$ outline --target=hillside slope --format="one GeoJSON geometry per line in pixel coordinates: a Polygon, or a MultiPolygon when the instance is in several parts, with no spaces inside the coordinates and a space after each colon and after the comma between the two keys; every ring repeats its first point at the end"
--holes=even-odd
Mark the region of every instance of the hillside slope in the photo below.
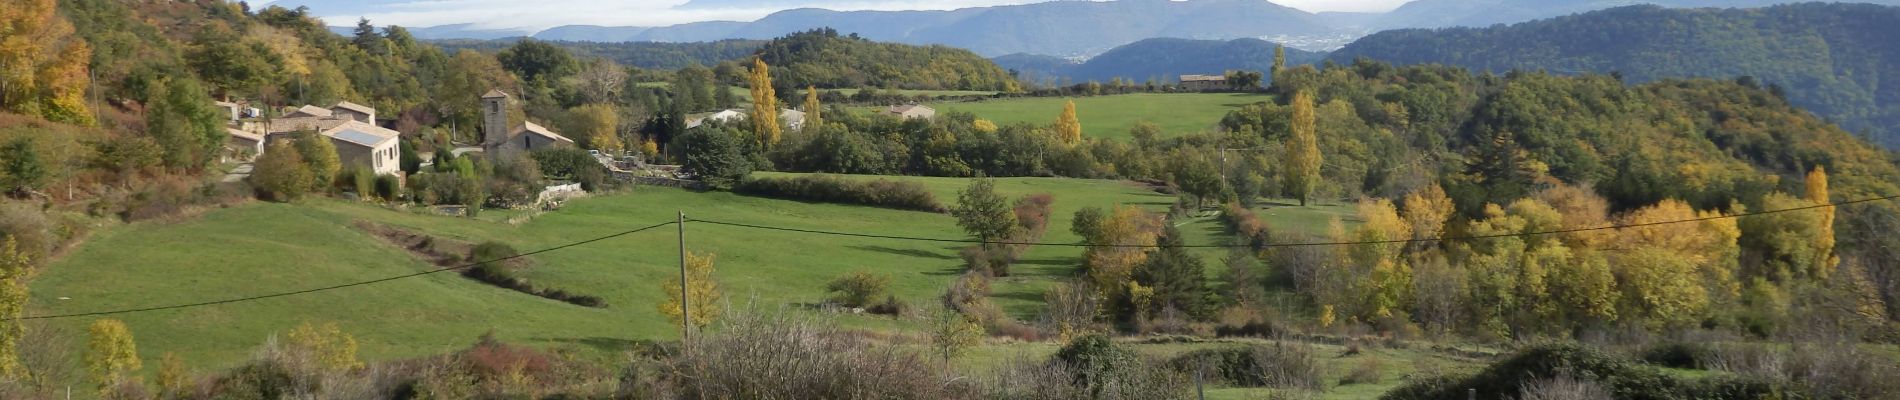
{"type": "Polygon", "coordinates": [[[772,67],[774,84],[795,88],[810,86],[833,88],[883,87],[888,88],[937,90],[1013,91],[1019,89],[1013,77],[990,61],[966,50],[944,46],[918,46],[876,42],[856,36],[841,35],[835,30],[822,29],[788,35],[768,42],[758,50],[757,55],[772,67]]]}
{"type": "Polygon", "coordinates": [[[1335,62],[1367,57],[1402,64],[1441,63],[1483,70],[1543,69],[1561,73],[1619,73],[1627,80],[1640,82],[1672,77],[1709,77],[1721,79],[1750,76],[1762,84],[1777,86],[1794,103],[1836,122],[1849,131],[1870,133],[1876,141],[1889,146],[1900,145],[1900,81],[1900,46],[1891,38],[1900,37],[1900,7],[1816,3],[1753,9],[1666,9],[1654,6],[1635,6],[1502,27],[1388,31],[1369,36],[1330,55],[1335,62]]]}

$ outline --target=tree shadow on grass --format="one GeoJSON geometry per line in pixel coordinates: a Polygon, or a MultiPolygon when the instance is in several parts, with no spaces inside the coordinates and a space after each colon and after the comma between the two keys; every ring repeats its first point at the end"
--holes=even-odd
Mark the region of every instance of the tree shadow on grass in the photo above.
{"type": "Polygon", "coordinates": [[[1013,264],[1044,266],[1079,266],[1082,262],[1081,257],[1066,257],[1064,258],[1036,259],[1032,260],[1018,260],[1013,264]]]}
{"type": "Polygon", "coordinates": [[[925,258],[944,260],[958,260],[961,258],[956,255],[956,248],[952,247],[947,249],[951,252],[947,255],[931,251],[919,249],[904,249],[881,246],[859,245],[848,246],[853,249],[899,255],[912,257],[925,258]]]}

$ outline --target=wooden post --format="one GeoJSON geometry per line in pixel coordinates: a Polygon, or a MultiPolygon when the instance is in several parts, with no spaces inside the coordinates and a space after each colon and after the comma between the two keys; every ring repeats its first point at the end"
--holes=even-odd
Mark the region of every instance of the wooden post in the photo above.
{"type": "Polygon", "coordinates": [[[682,352],[687,347],[687,343],[690,339],[691,331],[688,282],[687,259],[684,236],[684,214],[681,210],[677,215],[676,224],[680,255],[679,261],[681,282],[680,289],[680,298],[682,318],[682,352]]]}

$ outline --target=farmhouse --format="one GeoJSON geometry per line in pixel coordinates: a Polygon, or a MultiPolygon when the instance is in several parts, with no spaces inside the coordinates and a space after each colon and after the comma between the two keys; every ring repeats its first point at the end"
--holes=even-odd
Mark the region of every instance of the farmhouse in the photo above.
{"type": "Polygon", "coordinates": [[[576,145],[574,141],[532,122],[524,122],[509,129],[507,112],[510,96],[497,89],[489,92],[482,97],[484,117],[483,121],[484,141],[482,146],[485,153],[492,157],[511,157],[538,149],[552,147],[571,147],[576,145]]]}
{"type": "MultiPolygon", "coordinates": [[[[686,128],[691,129],[710,121],[715,121],[725,123],[733,123],[747,120],[749,116],[747,112],[735,109],[725,109],[717,112],[695,116],[689,116],[686,120],[686,128]]],[[[792,130],[801,130],[805,120],[805,113],[797,110],[781,108],[779,112],[779,119],[785,126],[792,130]]]]}
{"type": "Polygon", "coordinates": [[[1221,75],[1180,75],[1179,80],[1180,84],[1184,89],[1194,91],[1208,91],[1224,89],[1228,87],[1225,76],[1221,75]]]}
{"type": "Polygon", "coordinates": [[[332,141],[341,162],[345,167],[361,168],[378,174],[391,175],[399,174],[399,132],[374,125],[376,109],[345,101],[328,108],[307,105],[287,109],[283,117],[258,121],[233,120],[227,131],[226,150],[243,160],[262,154],[271,142],[288,139],[296,132],[313,132],[332,141]]]}
{"type": "Polygon", "coordinates": [[[375,118],[376,110],[370,107],[346,101],[340,101],[329,109],[332,115],[338,117],[346,117],[357,121],[371,124],[375,124],[375,118]]]}
{"type": "Polygon", "coordinates": [[[880,114],[894,116],[903,119],[930,119],[934,118],[936,111],[930,107],[918,104],[911,104],[907,105],[901,105],[891,106],[880,112],[880,114]]]}
{"type": "Polygon", "coordinates": [[[399,149],[399,132],[354,120],[347,121],[327,130],[319,132],[320,136],[328,138],[332,141],[342,165],[368,169],[378,175],[397,175],[401,171],[398,163],[399,149]]]}

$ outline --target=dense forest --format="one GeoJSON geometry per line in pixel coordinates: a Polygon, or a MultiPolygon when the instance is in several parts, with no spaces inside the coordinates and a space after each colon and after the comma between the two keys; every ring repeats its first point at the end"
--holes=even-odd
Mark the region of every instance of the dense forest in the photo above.
{"type": "Polygon", "coordinates": [[[990,61],[967,50],[937,45],[923,47],[891,43],[880,43],[859,37],[855,34],[841,35],[835,30],[827,28],[792,34],[774,39],[759,49],[758,56],[770,65],[781,66],[774,81],[795,87],[853,88],[874,87],[907,89],[1017,91],[1021,88],[1014,78],[990,61]]]}
{"type": "Polygon", "coordinates": [[[1491,71],[1544,70],[1559,73],[1612,73],[1636,83],[1674,77],[1751,78],[1762,85],[1775,87],[1793,102],[1839,124],[1851,132],[1870,134],[1874,141],[1890,146],[1900,145],[1900,94],[1900,70],[1891,67],[1900,61],[1900,50],[1890,38],[1900,37],[1900,8],[1861,4],[1810,3],[1751,9],[1666,9],[1654,6],[1634,6],[1500,27],[1385,31],[1362,39],[1332,54],[1331,60],[1344,63],[1362,56],[1401,64],[1438,63],[1491,71]]]}
{"type": "MultiPolygon", "coordinates": [[[[586,58],[606,58],[622,65],[646,69],[674,70],[692,65],[711,66],[722,62],[740,60],[751,56],[766,42],[762,40],[731,39],[709,42],[690,42],[682,43],[660,42],[594,42],[550,41],[550,43],[568,50],[576,56],[586,58]]],[[[429,42],[451,52],[466,49],[488,52],[497,52],[514,44],[521,39],[498,39],[494,40],[434,40],[429,42]]]]}

